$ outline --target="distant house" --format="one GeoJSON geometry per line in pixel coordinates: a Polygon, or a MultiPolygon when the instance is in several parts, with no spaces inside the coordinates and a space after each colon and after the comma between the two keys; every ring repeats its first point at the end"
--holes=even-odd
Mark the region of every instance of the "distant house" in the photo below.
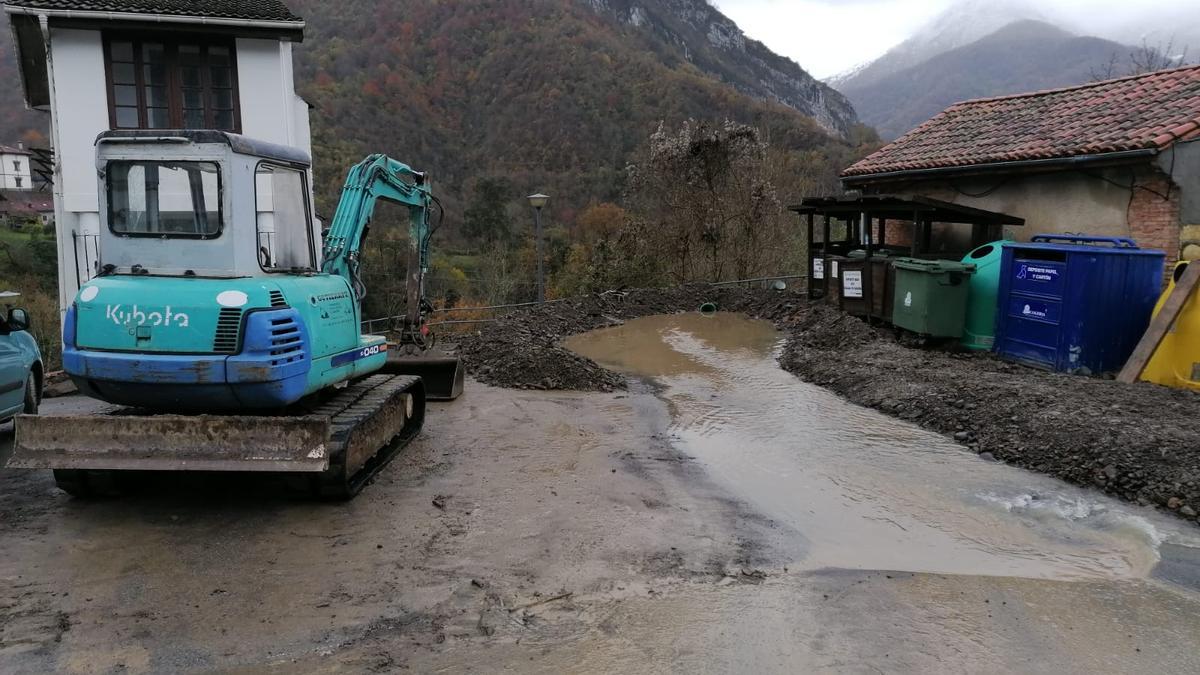
{"type": "MultiPolygon", "coordinates": [[[[885,193],[929,197],[1025,218],[1026,226],[1006,231],[1008,237],[1025,239],[1039,233],[1064,232],[1133,237],[1144,247],[1165,249],[1170,263],[1181,256],[1200,259],[1200,65],[1060,89],[957,103],[878,151],[842,171],[843,186],[870,194],[885,193]]],[[[908,231],[895,227],[897,237],[908,231]]]]}
{"type": "Polygon", "coordinates": [[[32,181],[30,161],[32,157],[32,153],[24,148],[20,143],[16,146],[0,145],[0,190],[32,190],[34,186],[32,181]]]}
{"type": "Polygon", "coordinates": [[[26,228],[30,224],[50,225],[54,218],[54,203],[50,192],[25,189],[16,190],[0,190],[0,225],[10,229],[21,230],[26,228]]]}
{"type": "Polygon", "coordinates": [[[301,40],[305,23],[278,0],[168,0],[116,2],[109,0],[8,0],[4,7],[13,27],[25,101],[29,107],[50,111],[54,154],[53,191],[58,236],[60,301],[67,307],[80,283],[95,274],[95,239],[100,227],[94,145],[97,134],[110,129],[221,129],[299,148],[312,155],[307,104],[293,91],[292,44],[301,40]]]}

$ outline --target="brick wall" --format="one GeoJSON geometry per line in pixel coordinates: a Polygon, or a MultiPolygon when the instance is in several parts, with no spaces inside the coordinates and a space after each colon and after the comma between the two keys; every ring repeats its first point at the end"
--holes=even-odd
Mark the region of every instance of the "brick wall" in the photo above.
{"type": "Polygon", "coordinates": [[[912,225],[910,221],[904,221],[888,220],[886,224],[885,233],[885,244],[891,246],[902,246],[907,247],[912,245],[912,225]]]}
{"type": "MultiPolygon", "coordinates": [[[[972,230],[970,226],[963,224],[933,223],[932,228],[931,243],[933,250],[928,253],[952,252],[956,254],[965,253],[969,247],[972,230]]],[[[888,220],[885,233],[886,237],[884,243],[889,246],[895,246],[907,248],[912,246],[912,221],[906,221],[888,220]]]]}
{"type": "Polygon", "coordinates": [[[1134,190],[1128,209],[1128,224],[1131,236],[1141,247],[1164,250],[1167,255],[1164,274],[1170,271],[1179,258],[1181,226],[1180,215],[1180,191],[1162,172],[1148,171],[1137,176],[1137,184],[1141,187],[1134,190]],[[1164,199],[1162,195],[1169,195],[1169,199],[1164,199]]]}

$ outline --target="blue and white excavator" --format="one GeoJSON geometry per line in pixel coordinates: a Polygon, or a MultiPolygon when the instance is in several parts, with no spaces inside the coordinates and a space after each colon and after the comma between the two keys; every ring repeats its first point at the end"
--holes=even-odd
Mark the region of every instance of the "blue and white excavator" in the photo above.
{"type": "Polygon", "coordinates": [[[63,321],[64,368],[83,393],[112,405],[98,414],[18,417],[11,467],[53,469],[59,487],[79,497],[115,491],[124,471],[263,471],[287,474],[289,483],[317,496],[349,498],[421,429],[427,398],[452,399],[462,392],[463,370],[457,358],[430,355],[423,282],[427,268],[432,206],[438,206],[425,175],[383,155],[371,155],[349,171],[334,217],[324,237],[316,229],[307,178],[311,160],[301,151],[218,131],[109,131],[96,140],[102,223],[97,277],[83,285],[63,321]],[[362,334],[362,300],[367,291],[359,273],[363,245],[379,200],[402,204],[408,211],[407,309],[394,346],[379,335],[362,334]]]}

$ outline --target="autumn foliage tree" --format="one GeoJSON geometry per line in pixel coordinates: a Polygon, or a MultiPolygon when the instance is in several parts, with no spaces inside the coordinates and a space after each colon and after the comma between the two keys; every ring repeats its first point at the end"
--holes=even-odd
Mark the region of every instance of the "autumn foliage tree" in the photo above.
{"type": "Polygon", "coordinates": [[[625,287],[647,287],[659,285],[666,280],[659,259],[654,250],[646,222],[635,217],[625,209],[612,203],[591,204],[578,216],[560,272],[556,275],[555,286],[558,295],[565,296],[625,287]]]}
{"type": "Polygon", "coordinates": [[[728,120],[719,124],[688,119],[675,131],[661,125],[651,137],[643,158],[629,167],[630,203],[649,225],[650,243],[663,257],[668,277],[676,282],[745,278],[777,272],[778,248],[787,238],[782,206],[769,172],[768,149],[755,128],[728,120]]]}
{"type": "MultiPolygon", "coordinates": [[[[798,272],[805,260],[804,239],[796,218],[785,210],[780,194],[788,194],[793,199],[837,190],[825,169],[830,159],[817,151],[770,144],[760,128],[728,120],[718,123],[690,119],[673,128],[661,123],[626,171],[627,191],[621,204],[594,203],[576,217],[566,258],[560,265],[555,287],[564,295],[623,287],[754,278],[798,272]]],[[[866,147],[878,142],[875,134],[864,134],[860,142],[866,147]]]]}

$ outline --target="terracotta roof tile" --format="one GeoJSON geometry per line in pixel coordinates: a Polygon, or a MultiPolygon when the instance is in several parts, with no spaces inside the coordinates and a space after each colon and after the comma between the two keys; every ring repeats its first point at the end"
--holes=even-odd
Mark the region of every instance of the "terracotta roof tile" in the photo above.
{"type": "Polygon", "coordinates": [[[1059,158],[1152,148],[1161,150],[1176,141],[1200,137],[1200,65],[1054,90],[968,101],[954,104],[915,129],[843,171],[843,178],[921,169],[962,167],[999,162],[1059,158]]]}
{"type": "Polygon", "coordinates": [[[53,199],[51,193],[34,190],[0,190],[0,214],[29,215],[53,212],[54,208],[53,199]]]}

